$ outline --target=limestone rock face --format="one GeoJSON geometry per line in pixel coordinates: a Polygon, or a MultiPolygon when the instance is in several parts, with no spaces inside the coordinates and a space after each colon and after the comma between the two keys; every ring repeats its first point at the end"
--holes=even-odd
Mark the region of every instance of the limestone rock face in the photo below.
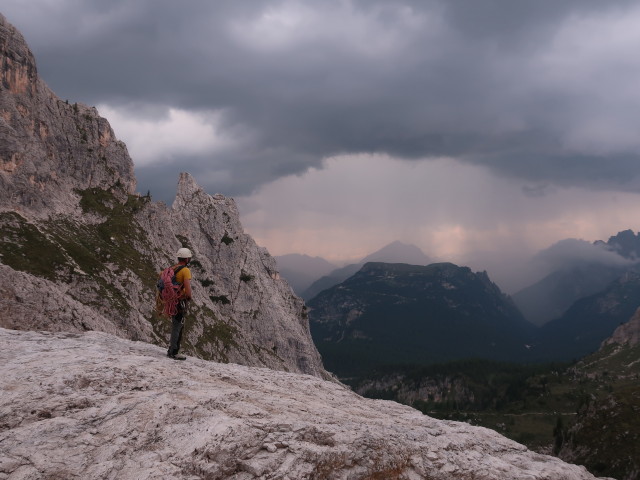
{"type": "Polygon", "coordinates": [[[456,422],[436,420],[395,402],[365,399],[341,385],[311,376],[190,359],[179,363],[165,357],[163,348],[121,339],[97,331],[82,334],[0,331],[3,394],[0,398],[0,478],[90,478],[147,479],[152,478],[238,480],[263,479],[299,480],[312,479],[497,480],[587,480],[595,478],[582,467],[568,464],[556,458],[534,453],[488,429],[456,422]]]}
{"type": "Polygon", "coordinates": [[[2,78],[0,89],[0,299],[1,306],[0,327],[27,330],[73,331],[98,330],[131,339],[166,345],[171,323],[154,313],[156,281],[160,270],[175,263],[174,253],[183,245],[195,253],[192,265],[194,300],[191,304],[183,339],[183,351],[192,356],[310,374],[330,378],[311,339],[304,304],[278,275],[273,258],[244,233],[234,201],[221,195],[212,196],[203,191],[189,174],[180,175],[175,203],[171,208],[134,193],[136,184],[132,161],[124,144],[116,139],[109,124],[94,108],[62,101],[39,79],[33,57],[19,32],[0,15],[0,59],[2,78]]]}
{"type": "Polygon", "coordinates": [[[70,104],[58,98],[38,76],[34,58],[20,33],[0,13],[0,60],[2,76],[0,90],[0,205],[25,210],[31,215],[47,216],[53,213],[70,213],[77,207],[78,197],[73,190],[97,187],[104,189],[116,187],[119,192],[133,193],[135,186],[132,162],[123,143],[117,140],[108,122],[99,116],[97,110],[80,104],[70,104]]]}

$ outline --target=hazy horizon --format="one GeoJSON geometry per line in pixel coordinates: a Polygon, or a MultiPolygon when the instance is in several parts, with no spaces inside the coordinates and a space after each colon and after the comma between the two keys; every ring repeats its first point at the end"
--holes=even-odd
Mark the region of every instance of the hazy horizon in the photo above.
{"type": "MultiPolygon", "coordinates": [[[[529,286],[553,272],[574,267],[583,267],[588,264],[597,264],[611,266],[631,265],[638,262],[623,257],[612,251],[607,250],[591,242],[573,238],[566,238],[537,252],[528,258],[519,257],[516,264],[509,264],[504,256],[480,256],[475,260],[458,262],[448,258],[435,258],[431,257],[428,263],[449,262],[462,266],[467,266],[476,271],[487,271],[490,279],[498,285],[504,293],[513,294],[529,286]]],[[[336,264],[332,262],[336,269],[366,260],[362,257],[355,257],[336,264]]],[[[292,252],[284,255],[305,255],[311,258],[329,261],[323,257],[292,252]]],[[[390,244],[388,244],[368,254],[375,253],[390,244]]],[[[606,243],[609,237],[601,240],[606,243]]],[[[291,268],[291,261],[286,267],[291,268]]],[[[405,245],[414,245],[401,242],[405,245]]]]}

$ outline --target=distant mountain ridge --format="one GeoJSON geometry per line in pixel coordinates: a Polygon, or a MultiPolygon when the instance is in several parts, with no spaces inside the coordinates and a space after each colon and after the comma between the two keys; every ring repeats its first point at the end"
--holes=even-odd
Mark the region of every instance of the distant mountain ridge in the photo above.
{"type": "Polygon", "coordinates": [[[363,258],[359,263],[365,264],[371,262],[398,263],[403,263],[413,265],[424,265],[431,263],[431,259],[418,247],[414,245],[404,243],[400,241],[395,241],[387,245],[363,258]]]}
{"type": "Polygon", "coordinates": [[[636,267],[627,271],[601,291],[592,295],[580,299],[573,303],[562,316],[542,326],[537,335],[535,350],[541,358],[555,360],[570,360],[577,359],[597,351],[601,343],[613,333],[616,328],[629,320],[640,305],[640,269],[636,267]]]}
{"type": "MultiPolygon", "coordinates": [[[[569,265],[560,267],[536,283],[513,294],[512,298],[527,319],[537,325],[543,325],[552,320],[560,318],[576,301],[602,291],[627,272],[635,268],[635,264],[640,258],[640,234],[636,235],[632,230],[625,230],[612,237],[606,242],[600,240],[593,243],[593,247],[601,248],[602,254],[597,256],[574,259],[569,265]]],[[[637,298],[640,306],[640,294],[637,298]]]]}
{"type": "Polygon", "coordinates": [[[539,328],[526,320],[512,300],[493,283],[485,272],[472,273],[469,268],[447,263],[419,266],[370,262],[342,283],[325,290],[308,302],[311,332],[327,368],[342,377],[372,373],[377,367],[401,364],[424,365],[461,359],[477,358],[515,362],[571,361],[596,351],[603,340],[610,336],[617,326],[627,321],[640,304],[640,269],[630,269],[607,285],[603,290],[575,301],[563,315],[539,328]]]}
{"type": "Polygon", "coordinates": [[[541,326],[555,319],[559,318],[578,300],[597,293],[601,291],[618,278],[625,272],[626,267],[616,266],[609,266],[598,264],[586,264],[566,269],[554,271],[538,282],[512,295],[513,300],[528,320],[537,325],[541,326]]]}
{"type": "Polygon", "coordinates": [[[636,234],[630,228],[619,233],[614,236],[611,236],[607,242],[599,241],[594,242],[595,245],[601,245],[608,249],[617,253],[623,257],[632,260],[636,260],[640,259],[640,233],[636,234]]]}
{"type": "Polygon", "coordinates": [[[426,265],[431,263],[431,259],[417,246],[403,243],[399,241],[394,241],[377,251],[365,257],[360,261],[354,264],[350,264],[332,271],[326,275],[318,279],[300,294],[306,301],[310,300],[322,291],[327,289],[342,282],[359,271],[362,266],[369,262],[402,263],[414,265],[426,265]]]}
{"type": "Polygon", "coordinates": [[[488,277],[486,272],[474,273],[467,267],[460,267],[450,263],[442,263],[423,266],[371,262],[366,264],[354,275],[342,283],[322,292],[308,303],[312,335],[327,368],[340,376],[346,376],[373,368],[377,365],[407,363],[423,364],[472,357],[482,357],[503,360],[528,358],[529,352],[526,346],[531,339],[535,327],[526,322],[515,306],[488,277]]]}

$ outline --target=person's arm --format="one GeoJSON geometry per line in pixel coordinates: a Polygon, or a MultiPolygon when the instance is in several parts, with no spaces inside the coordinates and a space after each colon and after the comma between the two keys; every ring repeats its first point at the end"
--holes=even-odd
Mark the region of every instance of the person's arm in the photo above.
{"type": "Polygon", "coordinates": [[[189,278],[185,278],[183,284],[183,297],[186,299],[191,299],[192,295],[192,292],[189,278]]]}

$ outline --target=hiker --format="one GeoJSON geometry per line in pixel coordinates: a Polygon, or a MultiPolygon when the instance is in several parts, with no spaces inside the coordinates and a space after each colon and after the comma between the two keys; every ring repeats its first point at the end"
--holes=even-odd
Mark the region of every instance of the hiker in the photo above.
{"type": "Polygon", "coordinates": [[[175,311],[171,316],[172,320],[172,328],[170,341],[167,356],[173,359],[182,360],[187,358],[183,355],[179,354],[180,345],[184,324],[184,318],[186,314],[188,303],[192,296],[191,283],[192,276],[188,266],[192,257],[191,251],[187,248],[180,248],[176,253],[178,264],[171,267],[175,273],[175,279],[179,285],[178,294],[178,299],[175,311]]]}

